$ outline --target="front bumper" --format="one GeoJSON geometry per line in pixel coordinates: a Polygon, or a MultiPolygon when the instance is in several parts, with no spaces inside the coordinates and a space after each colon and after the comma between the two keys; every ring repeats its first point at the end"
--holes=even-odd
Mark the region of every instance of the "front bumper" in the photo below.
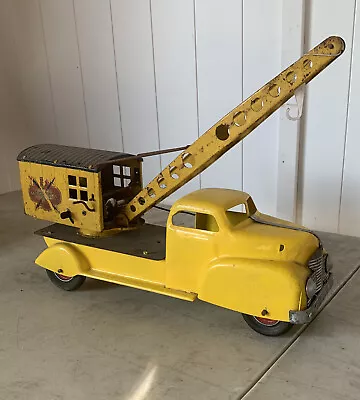
{"type": "Polygon", "coordinates": [[[327,281],[322,288],[315,298],[307,309],[299,311],[295,311],[289,310],[289,317],[290,323],[295,324],[305,324],[311,321],[311,320],[315,315],[320,306],[323,302],[330,290],[333,285],[333,277],[331,272],[327,281]]]}

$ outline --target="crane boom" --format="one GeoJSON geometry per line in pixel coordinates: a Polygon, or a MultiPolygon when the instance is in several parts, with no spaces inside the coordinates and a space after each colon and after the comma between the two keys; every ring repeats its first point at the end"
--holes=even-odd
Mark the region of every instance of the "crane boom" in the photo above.
{"type": "Polygon", "coordinates": [[[308,83],[339,56],[345,51],[345,42],[339,37],[332,35],[304,55],[243,102],[232,110],[209,129],[177,157],[129,202],[121,209],[118,220],[121,224],[128,223],[135,220],[148,210],[203,171],[231,148],[246,137],[253,130],[293,96],[295,91],[301,86],[308,83]]]}

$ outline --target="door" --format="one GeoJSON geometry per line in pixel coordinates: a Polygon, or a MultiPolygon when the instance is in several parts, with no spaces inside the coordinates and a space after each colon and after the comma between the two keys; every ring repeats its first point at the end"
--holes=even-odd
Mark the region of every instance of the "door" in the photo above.
{"type": "Polygon", "coordinates": [[[166,281],[166,286],[170,288],[197,293],[199,285],[210,261],[217,256],[218,251],[217,238],[220,233],[218,224],[214,216],[208,214],[191,212],[184,210],[171,215],[170,214],[167,228],[166,281]]]}

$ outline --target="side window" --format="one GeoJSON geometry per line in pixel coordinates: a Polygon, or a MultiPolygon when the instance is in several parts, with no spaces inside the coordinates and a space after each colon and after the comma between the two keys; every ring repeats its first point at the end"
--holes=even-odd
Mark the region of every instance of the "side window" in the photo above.
{"type": "Polygon", "coordinates": [[[88,201],[88,187],[87,178],[85,177],[78,177],[74,175],[68,175],[69,194],[69,198],[72,200],[77,200],[88,201]]]}
{"type": "Polygon", "coordinates": [[[172,216],[172,224],[175,226],[179,226],[191,228],[195,228],[196,226],[196,215],[197,214],[189,212],[181,211],[172,216]]]}
{"type": "Polygon", "coordinates": [[[115,187],[128,187],[131,182],[131,168],[127,166],[113,165],[113,183],[115,187]]]}
{"type": "Polygon", "coordinates": [[[214,232],[218,232],[219,230],[218,224],[213,216],[209,214],[199,213],[194,213],[185,211],[181,211],[177,213],[172,217],[172,225],[177,226],[191,228],[206,231],[214,232]]]}

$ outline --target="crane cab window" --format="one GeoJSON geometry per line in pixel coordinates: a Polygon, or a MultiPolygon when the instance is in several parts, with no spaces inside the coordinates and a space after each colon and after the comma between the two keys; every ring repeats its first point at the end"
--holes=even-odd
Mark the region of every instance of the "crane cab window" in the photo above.
{"type": "Polygon", "coordinates": [[[101,188],[104,214],[104,222],[109,224],[114,222],[114,218],[119,210],[119,206],[127,203],[136,196],[136,195],[142,188],[141,165],[142,160],[140,159],[129,160],[124,163],[123,164],[120,159],[116,162],[107,164],[101,171],[101,188]]]}
{"type": "Polygon", "coordinates": [[[113,179],[114,187],[127,187],[130,185],[131,181],[131,168],[127,166],[113,165],[113,179]]]}
{"type": "Polygon", "coordinates": [[[85,177],[79,177],[79,186],[83,188],[87,188],[87,178],[85,177]]]}
{"type": "Polygon", "coordinates": [[[185,211],[181,211],[172,216],[172,223],[174,226],[185,227],[205,231],[214,232],[218,232],[219,228],[217,223],[215,219],[212,215],[203,213],[196,213],[185,211]]]}
{"type": "Polygon", "coordinates": [[[69,195],[69,199],[73,200],[77,200],[88,201],[87,182],[87,178],[85,177],[78,177],[74,175],[68,175],[69,195]]]}

